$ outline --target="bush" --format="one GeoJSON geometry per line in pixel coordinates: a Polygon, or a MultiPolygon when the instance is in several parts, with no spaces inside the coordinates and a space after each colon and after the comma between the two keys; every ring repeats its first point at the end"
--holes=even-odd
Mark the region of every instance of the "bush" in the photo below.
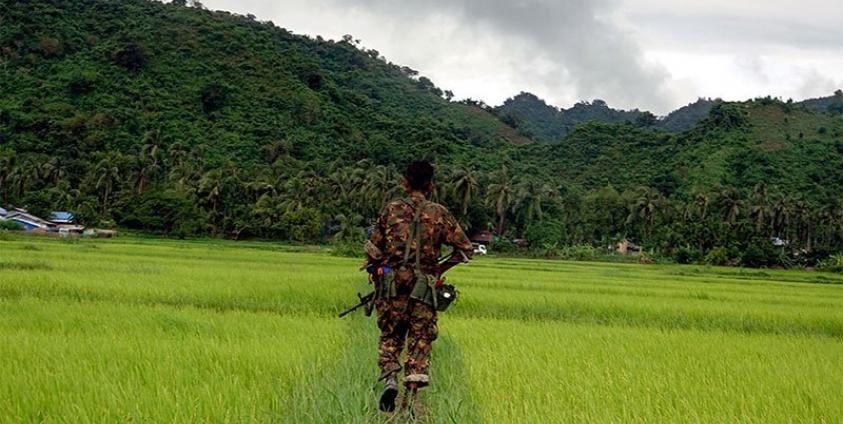
{"type": "Polygon", "coordinates": [[[693,263],[700,262],[701,258],[700,252],[696,249],[692,248],[688,246],[684,246],[677,249],[674,255],[674,259],[676,263],[681,264],[688,264],[693,263]]]}
{"type": "Polygon", "coordinates": [[[775,263],[776,259],[776,254],[771,243],[766,239],[760,238],[762,239],[754,239],[747,244],[741,257],[741,264],[745,266],[755,268],[768,266],[775,263]]]}
{"type": "Polygon", "coordinates": [[[590,245],[575,245],[573,246],[566,246],[561,249],[560,255],[562,259],[582,261],[589,260],[597,260],[599,255],[594,247],[590,245]]]}
{"type": "Polygon", "coordinates": [[[547,219],[529,224],[525,231],[524,235],[531,245],[539,246],[550,245],[564,245],[567,239],[567,228],[563,221],[556,219],[547,219]]]}
{"type": "Polygon", "coordinates": [[[276,225],[285,239],[301,242],[313,242],[317,241],[320,235],[321,224],[322,220],[319,211],[312,208],[302,208],[297,210],[287,212],[282,216],[280,222],[276,225]]]}
{"type": "Polygon", "coordinates": [[[705,255],[704,262],[710,265],[718,265],[723,266],[740,264],[740,258],[735,250],[723,247],[714,247],[705,255]]]}
{"type": "Polygon", "coordinates": [[[515,252],[518,248],[514,243],[509,240],[502,238],[493,241],[490,247],[489,251],[496,253],[510,253],[515,252]]]}
{"type": "Polygon", "coordinates": [[[817,269],[821,271],[830,272],[843,273],[843,254],[835,254],[823,260],[818,263],[817,269]]]}
{"type": "Polygon", "coordinates": [[[119,219],[120,224],[132,229],[136,229],[160,233],[166,236],[171,236],[182,238],[197,234],[201,228],[202,216],[188,195],[175,190],[167,190],[161,191],[154,189],[131,198],[121,212],[119,219]]]}
{"type": "Polygon", "coordinates": [[[14,221],[8,220],[0,220],[0,231],[15,231],[24,230],[24,227],[18,223],[14,221]]]}
{"type": "Polygon", "coordinates": [[[337,241],[332,244],[331,249],[331,253],[336,256],[348,257],[355,258],[360,258],[364,257],[362,243],[353,242],[347,241],[337,241]]]}

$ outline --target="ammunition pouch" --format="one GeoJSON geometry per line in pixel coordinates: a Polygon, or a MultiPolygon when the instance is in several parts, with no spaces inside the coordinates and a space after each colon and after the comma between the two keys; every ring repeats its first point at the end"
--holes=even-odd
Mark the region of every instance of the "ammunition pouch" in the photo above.
{"type": "Polygon", "coordinates": [[[423,303],[441,312],[446,310],[454,300],[458,297],[458,293],[453,285],[442,285],[437,287],[437,278],[432,275],[420,272],[416,272],[415,283],[410,298],[423,303]]]}
{"type": "Polygon", "coordinates": [[[375,280],[376,299],[389,299],[397,296],[397,286],[395,280],[395,273],[391,271],[378,276],[375,280]]]}
{"type": "Polygon", "coordinates": [[[428,305],[437,310],[436,286],[435,285],[437,280],[435,276],[417,271],[416,270],[413,289],[410,295],[410,298],[428,305]]]}
{"type": "Polygon", "coordinates": [[[459,293],[453,285],[448,284],[439,286],[436,290],[436,307],[437,311],[446,311],[450,304],[458,298],[459,293]]]}

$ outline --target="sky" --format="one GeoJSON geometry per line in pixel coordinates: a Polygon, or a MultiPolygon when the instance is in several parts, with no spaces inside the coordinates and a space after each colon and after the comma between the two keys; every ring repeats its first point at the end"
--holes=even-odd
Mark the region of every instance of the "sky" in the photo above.
{"type": "Polygon", "coordinates": [[[337,40],[347,33],[361,40],[364,48],[377,50],[390,62],[416,69],[442,89],[453,91],[457,99],[470,97],[494,106],[523,91],[534,93],[556,107],[567,108],[579,101],[603,99],[616,108],[649,110],[660,116],[702,97],[742,100],[765,95],[797,100],[829,95],[843,85],[843,1],[837,0],[345,0],[204,0],[201,4],[210,9],[252,15],[293,32],[337,40]]]}

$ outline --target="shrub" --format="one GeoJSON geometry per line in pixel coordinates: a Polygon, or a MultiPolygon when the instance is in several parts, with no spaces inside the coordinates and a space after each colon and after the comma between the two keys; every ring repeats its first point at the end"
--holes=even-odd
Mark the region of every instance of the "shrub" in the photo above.
{"type": "Polygon", "coordinates": [[[336,256],[359,258],[363,258],[363,250],[362,243],[353,242],[347,241],[337,241],[332,244],[331,249],[331,253],[336,256]]]}
{"type": "Polygon", "coordinates": [[[730,265],[735,265],[740,262],[739,255],[734,250],[723,247],[714,247],[705,255],[704,262],[710,265],[719,265],[723,266],[730,265]]]}
{"type": "Polygon", "coordinates": [[[278,226],[284,238],[299,242],[313,242],[317,241],[320,235],[321,224],[322,220],[319,211],[312,208],[302,208],[297,210],[287,212],[282,216],[278,226]]]}
{"type": "Polygon", "coordinates": [[[50,37],[42,37],[39,42],[39,48],[45,57],[54,57],[59,55],[63,52],[63,47],[61,42],[59,39],[50,37]]]}
{"type": "Polygon", "coordinates": [[[822,271],[829,272],[843,273],[843,254],[835,254],[819,262],[817,268],[822,271]]]}
{"type": "Polygon", "coordinates": [[[688,246],[684,246],[677,249],[674,255],[674,259],[676,263],[683,264],[687,264],[699,262],[701,258],[700,252],[696,249],[692,248],[688,246]]]}
{"type": "Polygon", "coordinates": [[[563,221],[556,219],[547,219],[529,224],[525,231],[524,235],[531,245],[541,246],[546,245],[564,245],[567,238],[567,228],[563,221]]]}
{"type": "Polygon", "coordinates": [[[136,72],[143,68],[146,63],[145,55],[143,49],[137,44],[133,42],[128,42],[127,44],[113,54],[112,59],[114,63],[125,68],[125,69],[136,72]]]}
{"type": "Polygon", "coordinates": [[[23,226],[18,223],[14,221],[8,220],[0,220],[0,230],[5,231],[17,231],[22,230],[25,228],[23,226]]]}
{"type": "Polygon", "coordinates": [[[181,238],[197,234],[201,228],[202,216],[188,195],[175,190],[151,190],[130,199],[118,217],[120,224],[132,229],[144,230],[181,238]]]}
{"type": "Polygon", "coordinates": [[[745,266],[757,268],[772,265],[776,260],[776,254],[771,243],[766,239],[761,238],[757,239],[754,239],[747,244],[741,257],[741,264],[745,266]]]}
{"type": "Polygon", "coordinates": [[[502,238],[493,241],[490,247],[490,251],[497,253],[511,253],[517,250],[518,248],[514,243],[509,240],[502,238]]]}
{"type": "Polygon", "coordinates": [[[583,261],[584,260],[598,260],[598,255],[596,249],[590,245],[575,245],[573,246],[566,246],[561,249],[560,255],[563,259],[583,261]]]}

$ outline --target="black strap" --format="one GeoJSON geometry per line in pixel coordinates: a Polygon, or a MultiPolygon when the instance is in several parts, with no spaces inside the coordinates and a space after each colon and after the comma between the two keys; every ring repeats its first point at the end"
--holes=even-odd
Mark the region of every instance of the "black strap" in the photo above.
{"type": "Polygon", "coordinates": [[[415,239],[416,243],[415,253],[415,268],[416,270],[420,269],[421,232],[420,224],[421,218],[421,213],[428,203],[425,199],[416,207],[411,200],[407,199],[402,200],[409,205],[414,212],[414,216],[405,242],[403,266],[407,265],[409,261],[410,249],[413,240],[415,239]]]}

